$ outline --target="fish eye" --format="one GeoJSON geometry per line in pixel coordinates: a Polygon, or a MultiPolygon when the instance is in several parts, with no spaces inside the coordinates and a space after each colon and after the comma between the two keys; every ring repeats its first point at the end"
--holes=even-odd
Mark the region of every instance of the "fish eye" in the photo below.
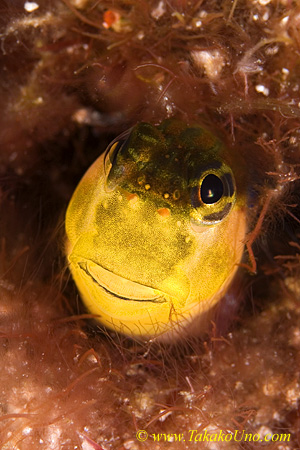
{"type": "Polygon", "coordinates": [[[117,157],[121,150],[124,149],[129,142],[131,131],[131,129],[129,129],[116,138],[115,140],[110,143],[105,152],[104,159],[104,171],[106,175],[107,177],[112,167],[115,165],[117,157]]]}
{"type": "Polygon", "coordinates": [[[197,226],[208,225],[212,225],[222,221],[230,212],[236,200],[236,187],[232,171],[224,162],[223,164],[204,171],[198,179],[194,179],[191,191],[191,204],[192,208],[191,213],[191,219],[193,224],[197,226]]]}
{"type": "Polygon", "coordinates": [[[121,139],[117,141],[110,147],[108,157],[109,155],[110,162],[112,165],[113,166],[114,166],[118,154],[121,149],[126,141],[125,139],[121,139]]]}
{"type": "Polygon", "coordinates": [[[115,164],[116,158],[119,152],[122,148],[125,142],[125,139],[120,139],[116,141],[115,141],[107,148],[105,156],[105,163],[109,162],[111,165],[112,166],[115,164]]]}
{"type": "Polygon", "coordinates": [[[217,175],[213,174],[209,174],[203,179],[200,190],[200,195],[201,201],[205,204],[213,204],[218,202],[222,197],[224,193],[224,186],[222,181],[217,175]]]}

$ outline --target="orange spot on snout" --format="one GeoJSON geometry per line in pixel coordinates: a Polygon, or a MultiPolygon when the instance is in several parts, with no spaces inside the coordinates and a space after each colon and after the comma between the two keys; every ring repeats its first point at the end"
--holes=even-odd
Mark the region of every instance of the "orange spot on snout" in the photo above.
{"type": "Polygon", "coordinates": [[[167,208],[161,208],[157,210],[158,214],[163,217],[169,217],[170,213],[170,210],[167,208]]]}
{"type": "Polygon", "coordinates": [[[138,198],[137,194],[127,193],[125,194],[128,201],[133,200],[138,198]]]}
{"type": "Polygon", "coordinates": [[[128,204],[133,207],[137,203],[139,198],[137,194],[133,193],[125,192],[124,195],[125,193],[125,197],[128,201],[128,204]]]}

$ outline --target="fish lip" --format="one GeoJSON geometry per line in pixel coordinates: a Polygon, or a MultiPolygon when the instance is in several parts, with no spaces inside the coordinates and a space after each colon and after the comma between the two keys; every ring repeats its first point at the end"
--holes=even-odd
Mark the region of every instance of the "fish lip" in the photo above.
{"type": "Polygon", "coordinates": [[[127,301],[149,302],[156,303],[164,303],[167,301],[163,292],[142,284],[132,281],[114,273],[98,264],[90,260],[87,260],[78,262],[78,266],[104,291],[114,297],[127,301]],[[141,295],[139,296],[134,296],[124,293],[118,292],[118,290],[112,286],[112,284],[127,285],[129,289],[138,290],[141,295]],[[110,283],[105,279],[110,278],[110,283]]]}

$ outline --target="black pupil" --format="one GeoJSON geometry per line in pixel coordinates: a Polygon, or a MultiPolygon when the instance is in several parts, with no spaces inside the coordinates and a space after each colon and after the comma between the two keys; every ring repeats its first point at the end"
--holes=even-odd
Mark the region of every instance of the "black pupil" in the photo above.
{"type": "Polygon", "coordinates": [[[208,174],[204,179],[201,185],[201,191],[200,189],[201,198],[202,202],[206,204],[213,204],[219,201],[223,195],[224,191],[223,183],[221,179],[217,176],[213,174],[208,174]]]}
{"type": "Polygon", "coordinates": [[[120,139],[115,146],[110,157],[111,163],[113,167],[115,163],[116,162],[117,156],[119,152],[122,148],[123,144],[125,143],[125,139],[120,139]]]}

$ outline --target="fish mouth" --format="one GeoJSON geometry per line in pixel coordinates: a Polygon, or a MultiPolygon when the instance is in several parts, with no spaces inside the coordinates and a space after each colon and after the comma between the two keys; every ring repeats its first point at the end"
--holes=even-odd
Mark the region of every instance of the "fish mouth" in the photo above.
{"type": "Polygon", "coordinates": [[[80,269],[84,271],[86,275],[90,277],[103,291],[117,298],[128,301],[148,302],[159,303],[166,303],[165,295],[161,292],[148,286],[129,280],[106,269],[90,260],[89,260],[78,263],[80,269]]]}

